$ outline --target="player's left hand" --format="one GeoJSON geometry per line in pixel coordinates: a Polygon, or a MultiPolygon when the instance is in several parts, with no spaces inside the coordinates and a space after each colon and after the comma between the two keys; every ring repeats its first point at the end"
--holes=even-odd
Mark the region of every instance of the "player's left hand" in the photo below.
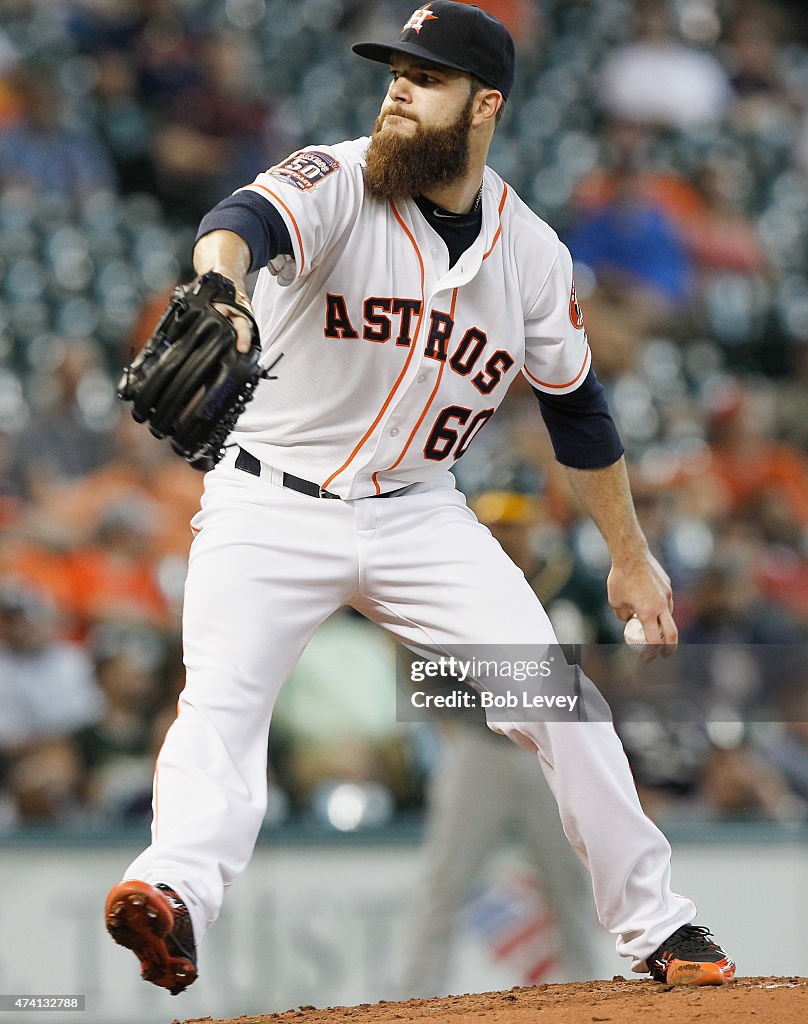
{"type": "Polygon", "coordinates": [[[259,362],[261,352],[259,334],[248,300],[231,278],[210,270],[188,284],[176,287],[168,306],[142,352],[125,369],[118,388],[119,398],[132,403],[132,416],[139,422],[147,422],[154,437],[170,437],[173,449],[199,471],[211,470],[225,454],[225,442],[263,375],[259,362]],[[244,351],[245,331],[249,329],[249,344],[244,351]]]}
{"type": "Polygon", "coordinates": [[[661,654],[664,658],[674,653],[678,643],[678,629],[673,617],[673,598],[670,578],[654,556],[649,551],[638,553],[629,560],[614,561],[607,580],[608,600],[618,618],[625,622],[635,614],[641,622],[648,642],[645,651],[645,658],[649,661],[661,654]]]}

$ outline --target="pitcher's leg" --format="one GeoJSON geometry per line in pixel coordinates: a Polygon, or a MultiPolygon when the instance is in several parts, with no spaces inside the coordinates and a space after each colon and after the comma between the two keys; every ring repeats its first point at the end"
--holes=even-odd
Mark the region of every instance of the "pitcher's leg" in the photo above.
{"type": "MultiPolygon", "coordinates": [[[[376,535],[363,552],[367,566],[369,613],[406,643],[431,647],[447,654],[488,643],[501,652],[509,645],[544,645],[557,643],[547,615],[519,569],[507,557],[491,535],[466,508],[461,495],[435,494],[431,511],[426,493],[387,502],[376,535]]],[[[642,811],[625,754],[610,722],[505,721],[495,725],[508,737],[537,755],[557,800],[564,830],[575,850],[590,870],[598,916],[602,924],[617,936],[618,951],[634,958],[635,969],[671,933],[695,916],[694,903],[670,891],[670,844],[642,811]]],[[[593,687],[590,695],[593,704],[604,703],[593,687]]]]}
{"type": "Polygon", "coordinates": [[[188,905],[197,942],[219,914],[225,888],[247,867],[263,819],[267,800],[267,739],[271,712],[278,693],[317,626],[346,599],[352,584],[350,517],[345,510],[257,481],[252,502],[248,503],[235,483],[214,488],[215,495],[195,521],[201,529],[192,546],[184,612],[184,654],[187,676],[177,718],[169,730],[156,765],[152,843],[128,868],[125,878],[168,883],[188,905]],[[309,530],[300,526],[308,518],[309,530]]]}

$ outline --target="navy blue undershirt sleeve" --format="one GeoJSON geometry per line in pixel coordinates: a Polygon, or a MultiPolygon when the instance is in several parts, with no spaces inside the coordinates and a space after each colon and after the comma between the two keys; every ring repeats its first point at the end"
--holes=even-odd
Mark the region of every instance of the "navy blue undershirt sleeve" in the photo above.
{"type": "Polygon", "coordinates": [[[223,200],[202,219],[195,240],[215,230],[228,230],[242,237],[250,248],[251,256],[250,273],[260,269],[279,254],[294,255],[290,234],[280,214],[272,203],[251,191],[242,191],[223,200]]]}
{"type": "Polygon", "coordinates": [[[533,387],[542,417],[549,433],[557,461],[569,467],[579,469],[593,469],[604,468],[617,462],[624,452],[617,429],[608,407],[603,387],[591,367],[583,383],[574,391],[561,395],[548,394],[533,387]]]}

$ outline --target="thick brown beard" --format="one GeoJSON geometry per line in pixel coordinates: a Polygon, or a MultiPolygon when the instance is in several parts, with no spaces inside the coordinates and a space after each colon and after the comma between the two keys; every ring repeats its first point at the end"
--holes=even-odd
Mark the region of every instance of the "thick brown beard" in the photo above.
{"type": "Polygon", "coordinates": [[[452,125],[426,128],[418,122],[414,133],[407,138],[394,131],[380,133],[385,115],[380,115],[375,122],[372,138],[366,154],[365,180],[368,192],[373,199],[382,200],[420,195],[438,186],[445,185],[465,175],[469,165],[469,117],[473,97],[452,125]]]}

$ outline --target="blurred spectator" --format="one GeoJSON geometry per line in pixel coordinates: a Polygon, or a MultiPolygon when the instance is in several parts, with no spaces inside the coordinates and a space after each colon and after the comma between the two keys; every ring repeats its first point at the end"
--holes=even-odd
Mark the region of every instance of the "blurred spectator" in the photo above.
{"type": "Polygon", "coordinates": [[[139,5],[139,22],[131,45],[137,61],[140,93],[149,108],[156,113],[163,111],[187,89],[197,83],[203,75],[197,48],[198,41],[185,16],[185,5],[179,0],[144,0],[139,5]]]}
{"type": "Polygon", "coordinates": [[[633,370],[638,348],[650,335],[667,329],[686,309],[693,292],[693,266],[680,229],[657,201],[648,196],[640,168],[630,162],[613,168],[610,199],[577,219],[564,238],[573,256],[578,293],[585,310],[587,326],[598,373],[606,379],[619,372],[633,370]]]}
{"type": "Polygon", "coordinates": [[[7,766],[8,780],[9,822],[18,825],[55,825],[80,826],[84,820],[83,795],[84,776],[80,756],[75,743],[67,737],[49,739],[17,751],[7,766]]]}
{"type": "Polygon", "coordinates": [[[134,495],[105,507],[90,544],[80,547],[71,557],[71,572],[72,580],[71,607],[80,629],[87,629],[92,625],[106,622],[159,627],[171,623],[170,607],[158,578],[158,564],[151,555],[153,540],[158,531],[159,510],[153,503],[141,497],[134,495]]]}
{"type": "Polygon", "coordinates": [[[7,524],[0,525],[0,578],[16,579],[43,596],[57,608],[62,619],[65,632],[70,635],[72,627],[68,610],[71,601],[72,583],[70,560],[72,539],[56,520],[49,516],[35,518],[30,505],[26,504],[16,509],[7,524]]]}
{"type": "Polygon", "coordinates": [[[716,386],[706,398],[709,420],[709,458],[705,459],[699,454],[686,464],[675,484],[697,500],[700,514],[718,518],[743,514],[767,496],[772,496],[803,529],[808,525],[808,457],[793,446],[774,438],[773,394],[762,387],[753,388],[739,380],[729,379],[716,386]]]}
{"type": "Polygon", "coordinates": [[[153,503],[156,513],[150,553],[156,557],[167,556],[186,557],[192,537],[189,522],[198,509],[202,486],[202,474],[193,470],[174,453],[167,444],[159,442],[129,415],[122,415],[112,437],[113,455],[105,465],[74,482],[51,486],[38,505],[37,512],[43,517],[60,521],[65,529],[70,531],[76,542],[84,541],[97,531],[108,509],[128,500],[145,500],[153,503]]]}
{"type": "Polygon", "coordinates": [[[37,500],[48,487],[59,481],[73,480],[103,465],[109,457],[111,450],[109,431],[117,416],[112,388],[102,366],[102,354],[98,345],[89,339],[77,337],[53,339],[48,347],[44,363],[39,369],[33,385],[32,418],[18,438],[16,452],[16,473],[25,491],[33,500],[37,500]]]}
{"type": "MultiPolygon", "coordinates": [[[[153,0],[80,0],[65,5],[65,27],[77,50],[83,53],[95,54],[113,49],[132,50],[136,43],[138,34],[151,9],[156,6],[153,0]]],[[[163,6],[168,9],[174,6],[173,0],[163,0],[163,6]]]]}
{"type": "Polygon", "coordinates": [[[14,123],[0,128],[0,186],[16,185],[26,187],[39,196],[48,195],[70,200],[80,199],[100,189],[111,190],[116,186],[114,171],[107,155],[94,136],[79,134],[62,123],[63,104],[60,92],[44,73],[35,74],[31,69],[20,69],[14,76],[15,93],[20,107],[20,116],[14,123]]]}
{"type": "Polygon", "coordinates": [[[783,43],[792,40],[796,23],[802,18],[789,18],[778,3],[748,3],[740,4],[728,25],[724,42],[724,57],[735,99],[732,115],[733,121],[745,130],[769,130],[772,126],[792,118],[791,101],[782,82],[779,53],[783,43]]]}
{"type": "Polygon", "coordinates": [[[698,288],[706,327],[720,342],[730,345],[746,345],[759,340],[769,343],[763,332],[768,326],[768,310],[771,299],[770,281],[772,269],[759,230],[744,210],[744,197],[750,187],[749,176],[737,164],[716,158],[699,169],[693,177],[704,205],[684,225],[686,244],[696,264],[699,279],[698,288]]]}
{"type": "Polygon", "coordinates": [[[601,106],[612,118],[673,127],[685,127],[718,122],[726,114],[733,96],[726,73],[714,55],[687,45],[677,37],[666,4],[647,0],[637,5],[635,39],[610,53],[603,65],[598,91],[601,106]]]}
{"type": "Polygon", "coordinates": [[[0,570],[18,575],[49,595],[65,616],[71,636],[80,641],[94,622],[113,621],[139,622],[173,628],[177,623],[191,538],[190,519],[198,508],[202,477],[127,416],[121,418],[116,431],[116,457],[98,469],[71,482],[42,477],[41,494],[0,533],[0,570]]]}
{"type": "Polygon", "coordinates": [[[116,456],[100,468],[72,482],[43,481],[42,492],[0,535],[0,572],[14,573],[48,594],[66,617],[66,626],[74,640],[82,640],[94,622],[119,621],[151,624],[170,629],[177,625],[192,534],[189,521],[198,509],[203,475],[195,472],[127,415],[120,420],[114,439],[116,456]]]}
{"type": "Polygon", "coordinates": [[[0,701],[3,711],[0,721],[0,742],[6,751],[15,751],[33,742],[73,733],[99,718],[103,707],[103,700],[94,678],[91,662],[85,651],[58,638],[56,610],[29,586],[5,578],[0,585],[0,701]]]}
{"type": "Polygon", "coordinates": [[[156,177],[152,154],[152,128],[148,111],[139,92],[136,66],[131,52],[120,49],[109,49],[99,54],[96,59],[97,75],[94,92],[95,104],[94,116],[99,138],[105,144],[115,165],[120,188],[123,193],[146,192],[153,194],[156,190],[156,177]]]}
{"type": "Polygon", "coordinates": [[[688,300],[692,284],[690,263],[679,230],[660,206],[647,197],[639,168],[628,164],[615,169],[613,194],[610,202],[594,212],[586,215],[568,233],[566,240],[574,259],[590,268],[598,281],[626,291],[645,292],[649,301],[679,307],[688,300]]]}
{"type": "Polygon", "coordinates": [[[649,482],[643,473],[632,466],[630,470],[635,508],[642,528],[652,550],[668,572],[676,600],[677,618],[685,619],[689,613],[689,597],[695,583],[714,554],[715,538],[709,525],[700,518],[689,514],[688,510],[678,506],[676,492],[660,486],[659,482],[649,482]]]}
{"type": "Polygon", "coordinates": [[[808,722],[791,722],[786,724],[784,734],[778,736],[776,742],[771,742],[764,750],[764,754],[787,781],[796,800],[795,810],[802,811],[800,816],[805,817],[808,804],[808,722]]]}
{"type": "Polygon", "coordinates": [[[258,171],[272,164],[282,153],[283,140],[274,140],[269,107],[255,86],[260,81],[258,55],[247,35],[219,33],[201,42],[198,63],[199,77],[178,91],[153,139],[153,155],[158,192],[168,212],[184,220],[199,220],[220,197],[253,180],[258,171]]]}
{"type": "Polygon", "coordinates": [[[84,651],[57,638],[55,611],[42,597],[26,586],[8,578],[0,581],[0,704],[3,710],[0,720],[0,764],[4,764],[7,786],[6,814],[14,823],[66,823],[80,815],[84,774],[74,735],[82,728],[99,719],[103,709],[103,697],[95,682],[91,662],[84,651]]]}
{"type": "Polygon", "coordinates": [[[625,168],[633,168],[636,176],[635,185],[647,203],[662,210],[681,227],[702,212],[704,201],[688,177],[673,166],[657,166],[653,161],[656,141],[654,131],[646,125],[618,121],[605,124],[598,137],[603,155],[600,164],[577,181],[574,193],[574,206],[581,216],[594,213],[614,203],[625,168]]]}
{"type": "MultiPolygon", "coordinates": [[[[788,522],[791,538],[787,543],[781,540],[767,544],[761,556],[758,575],[758,581],[761,593],[767,602],[784,610],[798,623],[804,635],[808,635],[808,554],[805,550],[801,530],[796,537],[792,528],[794,523],[788,522]]],[[[768,505],[778,514],[783,507],[771,500],[768,505]]]]}
{"type": "Polygon", "coordinates": [[[716,668],[713,683],[704,680],[703,699],[720,698],[726,686],[734,687],[734,691],[724,694],[724,702],[739,709],[748,706],[762,696],[772,701],[776,696],[776,683],[770,679],[765,667],[767,645],[799,644],[804,637],[791,618],[762,597],[757,579],[761,542],[752,531],[744,535],[739,531],[739,536],[720,539],[716,554],[699,578],[691,595],[688,619],[679,631],[682,644],[713,645],[717,657],[729,647],[742,647],[751,657],[753,653],[764,661],[755,668],[750,665],[745,672],[739,663],[734,673],[716,668]]]}
{"type": "Polygon", "coordinates": [[[693,180],[703,204],[686,222],[686,243],[701,272],[723,272],[764,276],[768,271],[768,261],[760,236],[750,219],[745,215],[738,195],[742,187],[736,169],[716,161],[701,168],[693,180]]]}
{"type": "Polygon", "coordinates": [[[752,818],[775,820],[799,820],[805,810],[790,792],[787,779],[775,766],[768,764],[748,742],[741,745],[714,749],[705,769],[701,785],[701,796],[719,817],[727,819],[752,818]]]}
{"type": "MultiPolygon", "coordinates": [[[[155,727],[158,711],[165,699],[159,676],[165,662],[165,642],[158,631],[115,624],[96,627],[90,637],[99,685],[104,693],[105,705],[103,717],[80,735],[80,745],[85,763],[91,774],[87,795],[89,805],[107,820],[122,821],[146,816],[150,806],[153,780],[155,727]]],[[[169,706],[171,717],[175,714],[173,706],[169,706]]]]}

